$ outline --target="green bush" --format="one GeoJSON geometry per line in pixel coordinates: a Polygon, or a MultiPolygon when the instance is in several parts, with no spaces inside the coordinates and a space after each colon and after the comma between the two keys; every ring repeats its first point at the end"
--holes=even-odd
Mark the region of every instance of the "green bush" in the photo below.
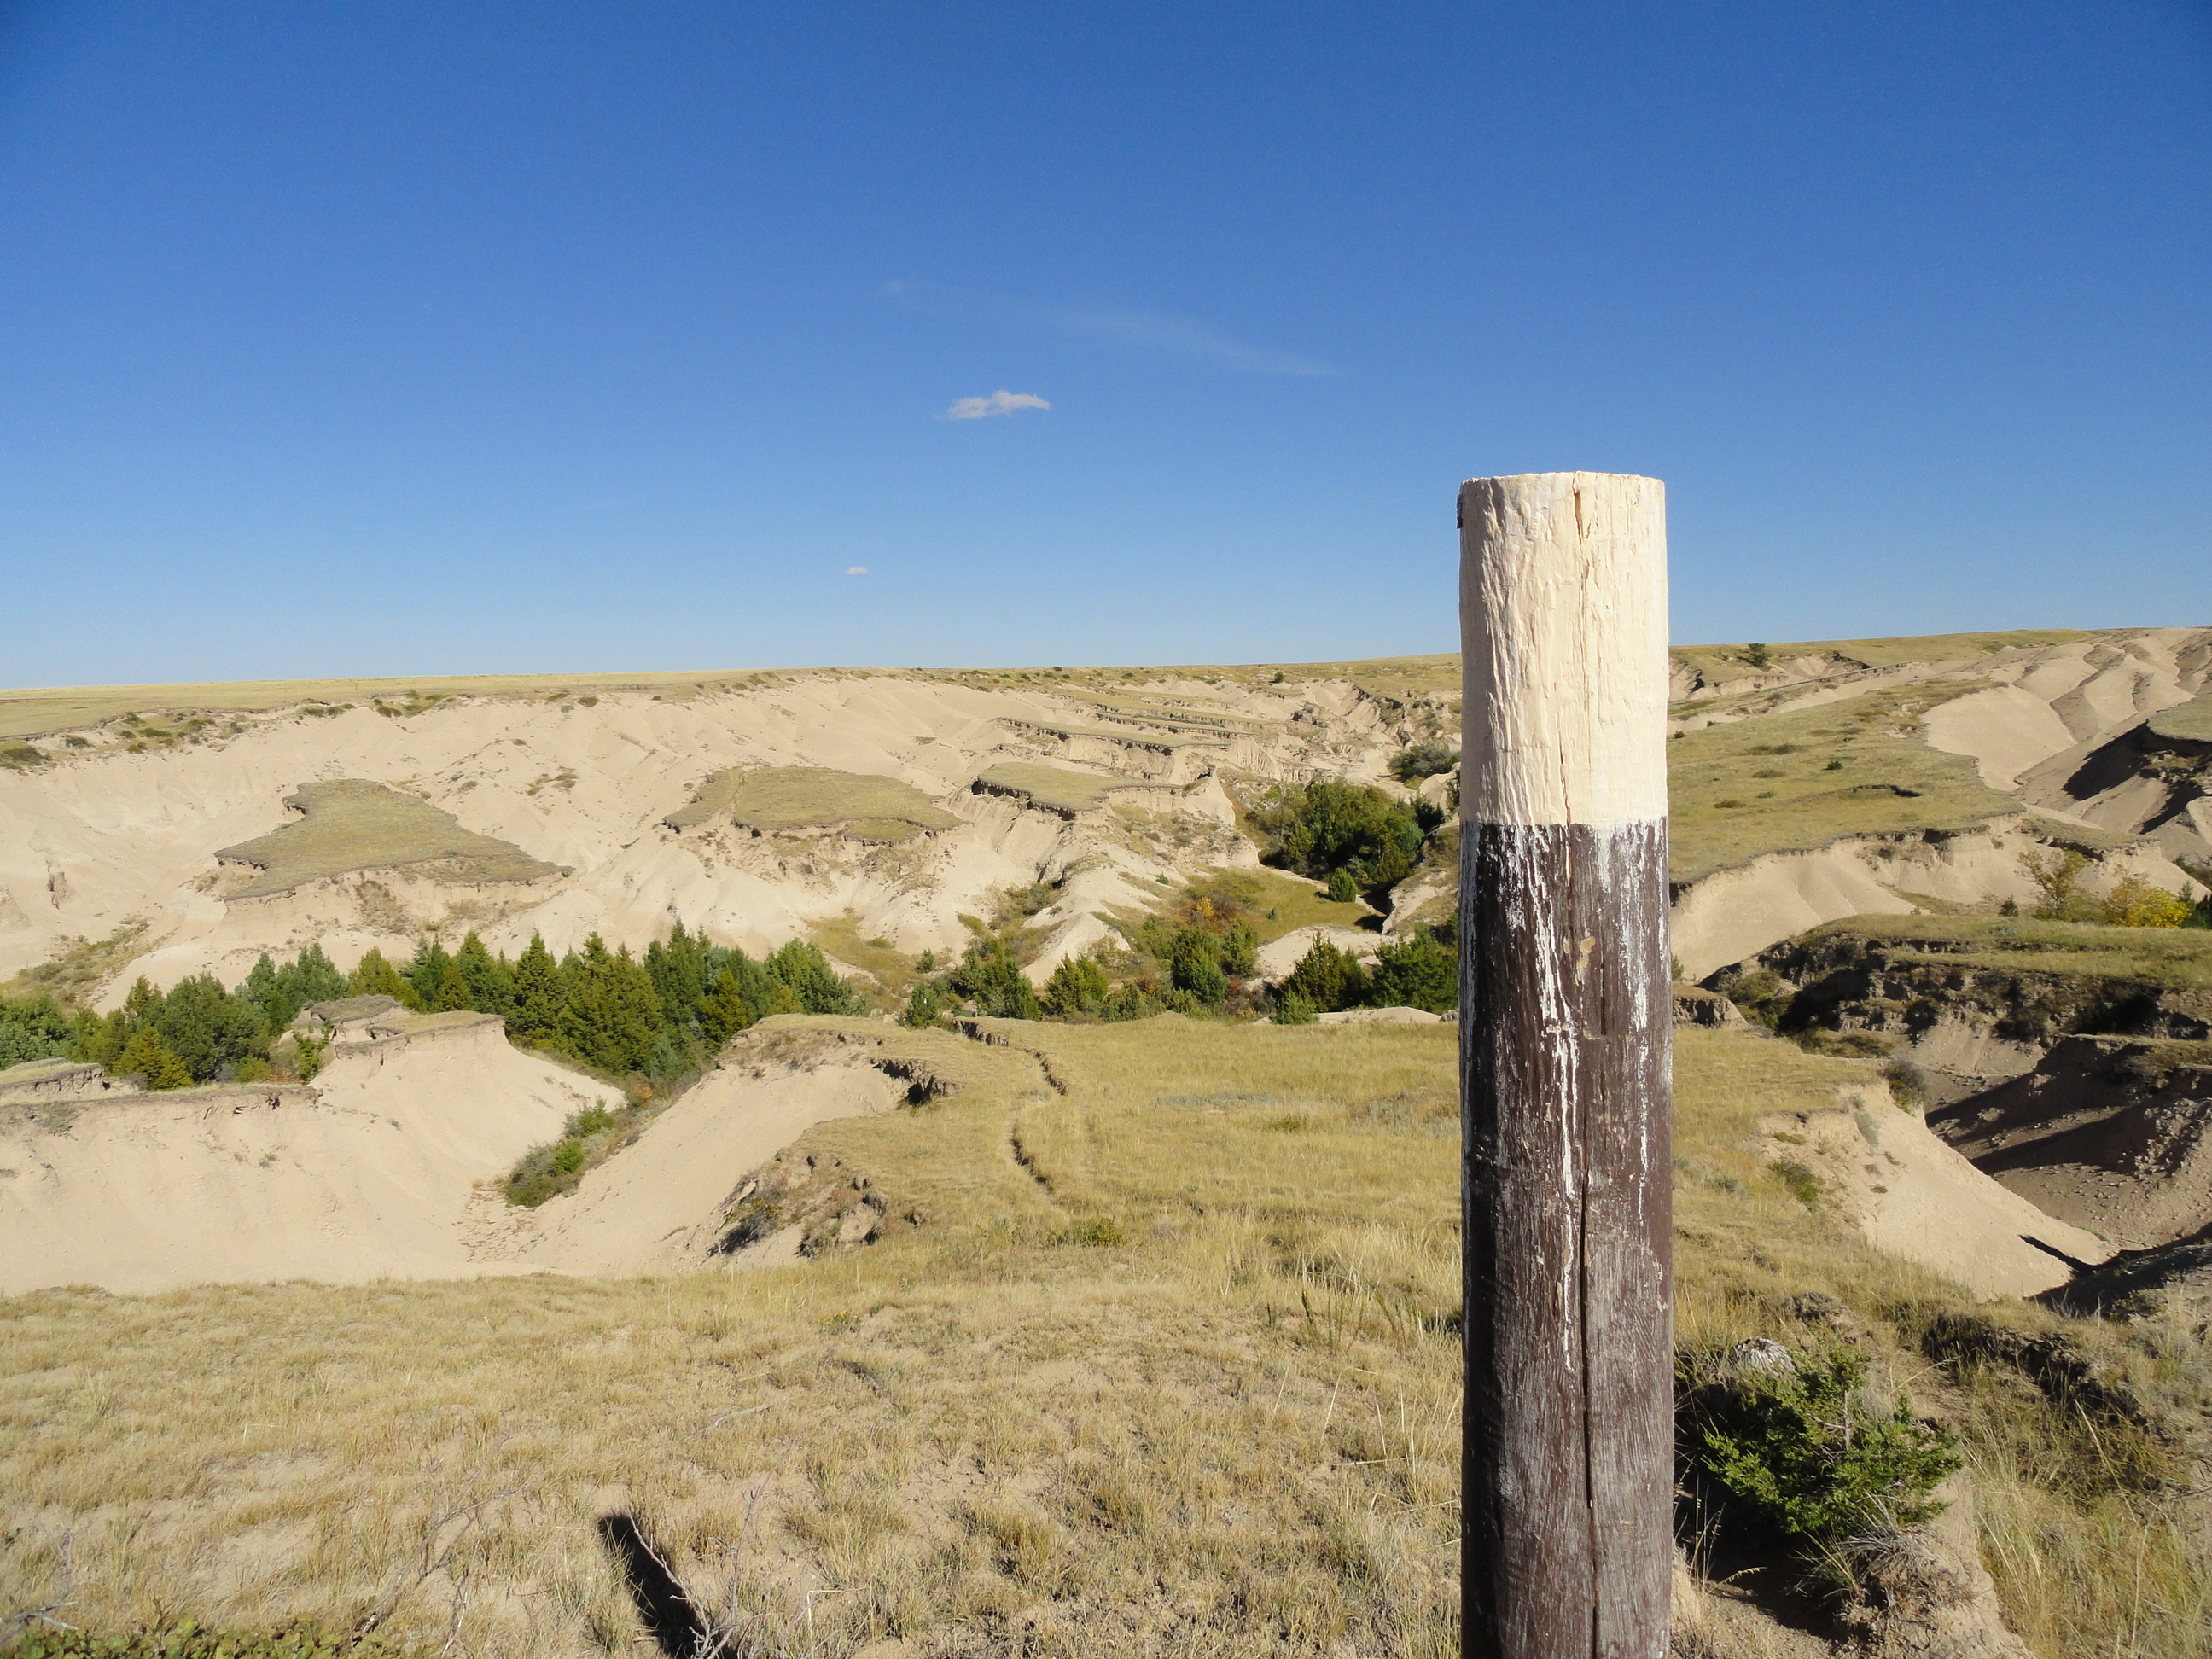
{"type": "Polygon", "coordinates": [[[1128,1243],[1129,1235],[1122,1226],[1110,1217],[1093,1216],[1059,1229],[1049,1235],[1048,1242],[1054,1244],[1070,1244],[1094,1248],[1114,1248],[1128,1243]]]}
{"type": "Polygon", "coordinates": [[[972,1002],[980,1013],[994,1018],[1038,1019],[1042,1013],[1036,996],[1006,942],[995,937],[973,940],[962,961],[948,976],[949,988],[972,1002]]]}
{"type": "Polygon", "coordinates": [[[1453,953],[1425,931],[1412,938],[1381,948],[1368,981],[1365,1000],[1373,1006],[1408,1006],[1441,1014],[1457,1005],[1457,960],[1453,953]]]}
{"type": "Polygon", "coordinates": [[[1773,1175],[1797,1200],[1809,1208],[1817,1207],[1823,1190],[1818,1177],[1806,1166],[1792,1161],[1782,1161],[1771,1166],[1773,1175]]]}
{"type": "Polygon", "coordinates": [[[1863,1363],[1850,1352],[1796,1358],[1765,1372],[1683,1389],[1678,1403],[1678,1440],[1681,1459],[1705,1474],[1756,1522],[1810,1552],[1868,1532],[1917,1525],[1942,1511],[1932,1490],[1960,1466],[1954,1435],[1915,1417],[1904,1396],[1886,1413],[1865,1398],[1863,1363]]]}
{"type": "Polygon", "coordinates": [[[1426,801],[1401,801],[1372,786],[1322,781],[1274,792],[1252,815],[1252,821],[1270,842],[1267,860],[1317,880],[1330,879],[1340,870],[1348,870],[1355,886],[1380,892],[1388,890],[1415,867],[1427,832],[1442,821],[1442,811],[1426,801]]]}
{"type": "Polygon", "coordinates": [[[1365,973],[1358,958],[1325,939],[1316,939],[1279,988],[1279,997],[1301,999],[1317,1012],[1337,1012],[1363,1005],[1367,1000],[1368,987],[1365,973]]]}
{"type": "Polygon", "coordinates": [[[371,949],[349,976],[340,973],[315,944],[283,964],[263,954],[234,992],[208,975],[185,980],[164,994],[142,978],[119,1008],[104,1018],[83,1010],[68,1021],[45,999],[0,1003],[0,1066],[40,1057],[58,1050],[117,1072],[174,1077],[164,1051],[190,1082],[258,1076],[289,1064],[304,1079],[321,1064],[322,1044],[289,1036],[289,1028],[304,1006],[351,995],[389,994],[411,1011],[475,1011],[503,1017],[510,1036],[616,1077],[641,1075],[662,1094],[703,1070],[723,1042],[763,1018],[782,1012],[855,1014],[867,1005],[815,945],[794,939],[757,963],[740,950],[712,946],[679,925],[637,960],[627,948],[611,951],[596,933],[557,961],[537,936],[514,963],[489,951],[473,932],[451,953],[434,937],[422,940],[402,969],[371,949]]]}
{"type": "Polygon", "coordinates": [[[1273,1018],[1275,1024],[1281,1025],[1300,1025],[1317,1023],[1317,1012],[1311,1002],[1298,994],[1292,992],[1279,997],[1273,1018]]]}
{"type": "Polygon", "coordinates": [[[807,942],[793,939],[764,959],[763,965],[769,975],[787,986],[799,1000],[801,1011],[811,1014],[856,1015],[866,1011],[866,1000],[837,974],[818,948],[807,942]]]}
{"type": "Polygon", "coordinates": [[[911,989],[907,1007],[902,1017],[902,1023],[912,1028],[921,1029],[936,1025],[942,1014],[941,1000],[936,988],[927,980],[917,981],[911,989]]]}
{"type": "Polygon", "coordinates": [[[161,1091],[188,1087],[195,1081],[184,1061],[171,1049],[158,1027],[149,1024],[141,1027],[125,1047],[112,1068],[116,1075],[137,1078],[146,1089],[161,1091]]]}
{"type": "Polygon", "coordinates": [[[50,998],[42,995],[18,1000],[0,1000],[0,1069],[42,1060],[68,1057],[75,1037],[72,1023],[50,998]]]}
{"type": "Polygon", "coordinates": [[[507,1202],[523,1207],[536,1207],[554,1197],[573,1189],[580,1176],[580,1167],[564,1172],[555,1168],[555,1160],[562,1146],[578,1144],[566,1140],[531,1149],[523,1156],[509,1176],[506,1184],[507,1202]]]}
{"type": "Polygon", "coordinates": [[[1215,935],[1203,927],[1193,925],[1177,931],[1170,947],[1170,962],[1172,984],[1206,1006],[1218,1005],[1227,994],[1228,978],[1221,965],[1219,945],[1215,935]]]}
{"type": "Polygon", "coordinates": [[[1355,902],[1358,896],[1357,884],[1349,868],[1340,867],[1330,872],[1325,891],[1325,896],[1331,902],[1342,903],[1355,902]]]}
{"type": "Polygon", "coordinates": [[[601,1102],[595,1102],[592,1107],[571,1115],[565,1124],[565,1133],[568,1138],[580,1139],[613,1129],[617,1121],[615,1115],[608,1110],[601,1102]]]}
{"type": "Polygon", "coordinates": [[[1044,1012],[1063,1018],[1081,1014],[1098,1014],[1103,1009],[1113,988],[1103,967],[1093,957],[1066,957],[1054,969],[1040,1000],[1044,1012]]]}
{"type": "Polygon", "coordinates": [[[1401,783],[1411,785],[1420,780],[1449,772],[1459,764],[1459,752],[1443,739],[1432,738],[1413,744],[1391,757],[1388,765],[1389,775],[1401,783]]]}
{"type": "Polygon", "coordinates": [[[1909,1109],[1919,1104],[1926,1096],[1925,1079],[1918,1066],[1905,1058],[1899,1057],[1890,1060],[1880,1068],[1881,1073],[1889,1085],[1893,1099],[1900,1108],[1909,1109]]]}
{"type": "Polygon", "coordinates": [[[1729,972],[1713,983],[1713,988],[1735,1004],[1748,1018],[1771,1030],[1782,1027],[1790,1012],[1792,996],[1778,976],[1765,969],[1729,972]]]}

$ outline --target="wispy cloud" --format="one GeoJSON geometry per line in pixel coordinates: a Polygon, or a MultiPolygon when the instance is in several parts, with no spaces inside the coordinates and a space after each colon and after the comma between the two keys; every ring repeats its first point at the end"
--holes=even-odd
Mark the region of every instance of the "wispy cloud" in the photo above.
{"type": "Polygon", "coordinates": [[[902,307],[925,313],[1088,334],[1132,347],[1212,362],[1241,372],[1297,378],[1328,377],[1337,372],[1328,365],[1298,354],[1247,344],[1200,320],[1176,315],[1103,307],[1055,307],[993,293],[908,282],[887,283],[884,295],[902,307]]]}
{"type": "Polygon", "coordinates": [[[1047,400],[1030,393],[1015,393],[1001,389],[989,395],[964,398],[957,400],[945,411],[945,418],[954,420],[973,420],[992,416],[1006,416],[1023,409],[1049,410],[1052,406],[1047,400]]]}
{"type": "Polygon", "coordinates": [[[1243,372],[1288,377],[1327,377],[1334,372],[1326,365],[1299,355],[1248,345],[1194,319],[1165,314],[1085,309],[1050,313],[1060,326],[1098,335],[1129,345],[1212,361],[1243,372]]]}
{"type": "Polygon", "coordinates": [[[845,574],[849,577],[864,577],[869,574],[869,568],[862,564],[848,568],[845,574]]]}

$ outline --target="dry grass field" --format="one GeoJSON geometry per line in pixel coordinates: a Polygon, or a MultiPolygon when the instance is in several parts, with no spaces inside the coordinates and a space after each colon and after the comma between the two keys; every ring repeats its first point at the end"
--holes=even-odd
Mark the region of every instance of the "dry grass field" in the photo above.
{"type": "Polygon", "coordinates": [[[94,724],[144,710],[171,715],[262,712],[308,702],[421,709],[445,698],[487,697],[555,702],[617,691],[647,691],[673,701],[707,692],[753,687],[781,678],[775,671],[713,671],[702,672],[504,676],[449,676],[422,678],[350,678],[156,684],[0,690],[0,737],[27,737],[94,724]]]}
{"type": "MultiPolygon", "coordinates": [[[[201,1289],[140,1299],[64,1291],[0,1303],[0,1607],[69,1598],[69,1621],[106,1631],[178,1621],[254,1628],[301,1616],[461,1654],[629,1653],[651,1635],[616,1560],[635,1528],[691,1598],[661,1618],[731,1625],[756,1655],[1442,1655],[1456,1651],[1457,1158],[1452,1028],[1223,1026],[1170,1017],[1110,1028],[983,1021],[976,1041],[860,1021],[779,1019],[775,1040],[877,1045],[953,1086],[927,1104],[810,1131],[811,1180],[872,1193],[904,1225],[877,1244],[789,1266],[623,1282],[538,1277],[331,1290],[303,1284],[201,1289]]],[[[1688,1031],[1679,1065],[1680,1338],[1689,1357],[1751,1334],[1861,1346],[1879,1378],[1961,1428],[2008,1615],[2045,1655],[2178,1659],[2207,1650],[2208,1577],[2181,1451],[2148,1427],[2046,1395],[2002,1364],[1936,1363],[1927,1337],[1947,1316],[2039,1333],[2060,1323],[2036,1309],[1976,1310],[1960,1289],[1876,1255],[1759,1166],[1746,1144],[1760,1114],[1821,1108],[1869,1068],[1741,1033],[1688,1031]],[[1810,1293],[1835,1297],[1844,1320],[1808,1312],[1810,1293]]],[[[2069,1328],[2149,1402],[2191,1407],[2204,1372],[2202,1340],[2183,1322],[2069,1328]]]]}
{"type": "Polygon", "coordinates": [[[1971,828],[2020,811],[2019,803],[1984,783],[1972,757],[1932,750],[1919,735],[1919,720],[1933,705],[1981,688],[1978,681],[1957,681],[1890,688],[1819,706],[1680,733],[1669,744],[1671,874],[1680,883],[1770,851],[1817,848],[1845,836],[1971,828]]]}
{"type": "MultiPolygon", "coordinates": [[[[2063,629],[2031,629],[1864,640],[1836,640],[1767,644],[1770,659],[1779,661],[1804,658],[1828,658],[1870,668],[1884,668],[1911,662],[1969,662],[2002,650],[2063,644],[2096,636],[2093,632],[2063,629]]],[[[1709,681],[1718,683],[1746,677],[1756,672],[1747,661],[1748,644],[1676,647],[1671,653],[1677,661],[1695,668],[1709,681]]]]}
{"type": "Polygon", "coordinates": [[[2191,743],[2212,742],[2212,696],[2206,696],[2154,714],[2148,723],[2149,731],[2154,735],[2191,743]]]}

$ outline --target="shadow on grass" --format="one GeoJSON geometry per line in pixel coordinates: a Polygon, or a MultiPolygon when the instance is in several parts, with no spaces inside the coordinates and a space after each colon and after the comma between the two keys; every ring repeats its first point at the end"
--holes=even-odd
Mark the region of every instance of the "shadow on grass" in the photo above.
{"type": "Polygon", "coordinates": [[[707,1620],[631,1516],[619,1513],[602,1516],[595,1526],[599,1540],[620,1567],[637,1613],[662,1654],[672,1659],[694,1659],[706,1646],[708,1636],[707,1620]]]}

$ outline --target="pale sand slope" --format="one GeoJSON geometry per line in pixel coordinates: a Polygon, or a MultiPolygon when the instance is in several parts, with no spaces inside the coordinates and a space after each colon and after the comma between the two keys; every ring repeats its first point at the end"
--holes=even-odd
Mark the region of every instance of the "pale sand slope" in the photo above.
{"type": "Polygon", "coordinates": [[[905,1099],[907,1085],[865,1064],[823,1064],[809,1069],[779,1071],[732,1062],[705,1078],[645,1128],[637,1142],[586,1173],[578,1190],[517,1217],[506,1238],[478,1246],[486,1256],[507,1252],[517,1267],[587,1274],[649,1273],[695,1265],[713,1244],[726,1206],[745,1176],[819,1121],[887,1112],[905,1099]]]}
{"type": "Polygon", "coordinates": [[[131,755],[120,724],[88,728],[82,751],[44,740],[52,763],[26,773],[0,769],[0,975],[47,958],[70,935],[100,939],[132,917],[151,923],[144,955],[109,988],[117,997],[139,971],[162,985],[210,969],[234,982],[264,949],[287,953],[317,940],[344,967],[370,947],[405,950],[430,926],[477,927],[491,945],[514,951],[538,930],[557,951],[593,933],[639,948],[680,920],[720,942],[761,951],[851,911],[862,932],[910,951],[959,948],[962,913],[988,914],[992,891],[1077,872],[1061,904],[1041,920],[1057,934],[1036,972],[1098,936],[1095,911],[1131,902],[1156,877],[1255,859],[1217,773],[1261,779],[1314,774],[1376,778],[1402,738],[1364,693],[1334,682],[1258,688],[1168,681],[1147,689],[1245,722],[1224,735],[1107,722],[1095,705],[1048,690],[981,690],[945,681],[827,674],[664,702],[647,692],[605,693],[592,705],[465,698],[398,719],[361,708],[325,719],[284,709],[241,714],[191,744],[131,755]],[[457,887],[392,872],[329,878],[270,898],[234,898],[251,872],[217,866],[214,854],[291,822],[283,800],[304,781],[346,778],[386,782],[416,793],[471,830],[572,872],[533,884],[457,887]],[[663,823],[714,771],[761,764],[817,766],[898,779],[961,817],[958,826],[888,848],[826,836],[757,836],[726,827],[677,832],[663,823]],[[1012,760],[1146,783],[1131,795],[1139,817],[1106,806],[1069,819],[969,787],[988,765],[1012,760]]]}
{"type": "Polygon", "coordinates": [[[2100,1262],[2113,1248],[2094,1235],[2053,1218],[1983,1174],[1933,1133],[1916,1113],[1897,1109],[1885,1085],[1873,1079],[1841,1092],[1839,1110],[1776,1115],[1760,1120],[1761,1151],[1771,1164],[1794,1163],[1810,1171],[1820,1183],[1821,1202],[1836,1206],[1877,1249],[1919,1263],[1990,1297],[2029,1296],[2067,1282],[2072,1270],[2057,1256],[2027,1242],[2031,1237],[2084,1263],[2100,1262]]]}
{"type": "MultiPolygon", "coordinates": [[[[424,930],[472,927],[510,951],[538,930],[557,951],[595,932],[636,948],[680,920],[718,941],[759,951],[844,915],[904,951],[958,950],[967,937],[957,917],[988,912],[993,890],[1069,877],[1035,975],[1102,936],[1097,912],[1158,896],[1154,878],[1253,860],[1223,784],[1322,775],[1382,781],[1388,756],[1414,734],[1407,709],[1333,679],[1251,686],[1169,678],[1121,687],[1206,714],[1220,729],[1104,709],[1070,686],[976,687],[901,675],[823,672],[684,695],[638,689],[576,699],[465,696],[395,719],[361,708],[326,719],[279,707],[229,714],[185,744],[129,754],[133,729],[115,719],[39,739],[49,763],[28,772],[0,769],[0,975],[48,958],[69,936],[102,938],[133,917],[150,924],[141,957],[107,987],[111,1003],[141,970],[162,985],[206,969],[234,982],[264,948],[285,954],[317,940],[344,967],[370,946],[404,951],[424,930]],[[251,877],[216,866],[214,853],[283,827],[285,798],[304,781],[345,778],[385,782],[417,793],[463,825],[572,872],[527,885],[445,886],[418,877],[336,878],[266,899],[234,897],[251,877]],[[755,765],[817,766],[898,779],[960,817],[959,826],[887,848],[840,839],[668,830],[663,823],[713,771],[755,765]],[[1050,765],[1143,786],[1073,820],[968,787],[1001,762],[1050,765]]],[[[2153,714],[2203,691],[2212,668],[2212,630],[2169,629],[1814,678],[1778,690],[1778,710],[1913,680],[1995,683],[1931,712],[1930,743],[1974,757],[1989,780],[2032,804],[2130,834],[2157,820],[2168,854],[2212,856],[2212,803],[2173,817],[2166,786],[2130,775],[2087,800],[2067,794],[2079,763],[2153,714]]],[[[2025,891],[2016,857],[1949,858],[1950,869],[1912,873],[1875,865],[1865,846],[1778,858],[1698,884],[1677,907],[1678,953],[1694,971],[1728,963],[1822,920],[1911,903],[1897,889],[1979,902],[2025,891]]]]}
{"type": "Polygon", "coordinates": [[[1929,742],[1938,749],[1974,757],[1986,781],[1997,789],[2013,789],[2024,772],[2073,750],[2086,753],[2160,710],[2187,702],[2206,689],[2212,665],[2212,629],[2157,629],[2124,636],[1999,653],[1975,667],[1975,677],[2000,682],[1991,690],[1970,694],[1931,710],[1926,720],[1929,742]]]}
{"type": "MultiPolygon", "coordinates": [[[[1670,920],[1673,953],[1692,981],[1826,922],[1856,915],[1906,915],[1922,909],[1915,896],[1969,905],[2011,899],[2027,908],[2043,902],[2025,861],[2047,855],[2051,843],[2030,831],[2026,818],[1937,841],[1845,838],[1815,851],[1768,854],[1697,882],[1675,901],[1670,920]]],[[[2130,875],[2139,875],[2166,891],[2197,887],[2186,872],[2147,845],[2109,853],[2081,878],[2081,890],[2095,896],[2130,875]]]]}
{"type": "Polygon", "coordinates": [[[495,1018],[339,1051],[310,1091],[236,1088],[134,1097],[0,1116],[0,1293],[80,1283],[141,1294],[204,1282],[308,1279],[340,1283],[515,1269],[471,1266],[456,1231],[477,1184],[502,1174],[527,1147],[557,1137],[566,1117],[607,1091],[590,1079],[513,1048],[495,1018]]]}

